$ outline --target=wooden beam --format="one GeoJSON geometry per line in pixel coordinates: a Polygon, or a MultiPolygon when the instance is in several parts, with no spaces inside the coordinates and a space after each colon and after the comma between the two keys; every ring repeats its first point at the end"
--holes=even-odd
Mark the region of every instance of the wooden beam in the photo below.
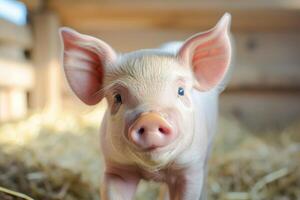
{"type": "Polygon", "coordinates": [[[2,88],[6,87],[13,88],[30,89],[33,87],[34,83],[34,72],[32,64],[29,63],[25,61],[18,61],[7,59],[1,58],[0,56],[0,88],[2,88]]]}
{"type": "Polygon", "coordinates": [[[21,26],[19,26],[13,23],[3,19],[0,19],[0,28],[1,26],[0,33],[0,42],[3,44],[12,44],[17,45],[21,47],[29,49],[30,48],[31,48],[33,43],[31,30],[30,29],[27,25],[21,26]]]}
{"type": "Polygon", "coordinates": [[[232,1],[228,2],[222,1],[171,1],[137,1],[133,2],[123,1],[97,1],[93,0],[87,1],[77,1],[75,2],[67,0],[53,0],[48,2],[47,7],[58,12],[62,20],[63,25],[70,26],[79,30],[86,30],[95,27],[100,27],[103,29],[111,29],[120,30],[144,27],[154,27],[174,29],[204,30],[212,27],[225,12],[231,13],[233,17],[233,21],[232,25],[234,31],[289,31],[300,30],[300,4],[295,1],[288,0],[283,3],[278,1],[259,1],[255,0],[251,1],[232,1]]]}
{"type": "Polygon", "coordinates": [[[40,10],[43,4],[43,0],[21,0],[26,6],[29,11],[34,12],[39,10],[39,8],[40,10]]]}
{"type": "Polygon", "coordinates": [[[59,110],[61,106],[61,77],[60,54],[61,52],[59,44],[59,34],[58,36],[59,21],[58,16],[51,12],[44,12],[42,13],[38,13],[33,16],[33,27],[35,35],[35,46],[33,50],[33,56],[35,68],[36,75],[35,86],[31,100],[31,104],[35,110],[47,109],[54,112],[59,110]]]}

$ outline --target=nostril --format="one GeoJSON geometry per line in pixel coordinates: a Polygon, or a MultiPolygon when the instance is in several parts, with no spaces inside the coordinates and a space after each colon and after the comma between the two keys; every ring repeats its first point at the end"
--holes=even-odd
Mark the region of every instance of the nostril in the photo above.
{"type": "Polygon", "coordinates": [[[145,131],[145,129],[143,127],[138,130],[138,134],[142,135],[145,131]]]}
{"type": "Polygon", "coordinates": [[[166,128],[161,127],[157,130],[160,130],[158,131],[164,134],[168,134],[169,132],[170,131],[166,128]]]}

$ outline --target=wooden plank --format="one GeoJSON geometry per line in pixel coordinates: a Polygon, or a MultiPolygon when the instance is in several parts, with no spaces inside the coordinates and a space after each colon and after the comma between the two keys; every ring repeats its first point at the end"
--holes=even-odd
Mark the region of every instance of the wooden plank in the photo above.
{"type": "Polygon", "coordinates": [[[13,44],[1,44],[0,47],[0,57],[3,57],[11,59],[20,60],[25,60],[25,57],[24,50],[21,46],[13,44]]]}
{"type": "Polygon", "coordinates": [[[226,92],[221,95],[220,104],[220,110],[223,115],[233,115],[242,122],[246,126],[252,129],[258,130],[262,129],[275,128],[283,128],[289,124],[296,121],[300,121],[300,91],[286,92],[271,92],[273,91],[266,92],[254,91],[250,92],[244,91],[246,92],[226,92]]]}
{"type": "Polygon", "coordinates": [[[33,17],[33,26],[35,37],[35,45],[33,51],[33,56],[36,75],[35,80],[36,83],[33,92],[32,98],[30,104],[35,110],[47,109],[54,112],[61,108],[61,72],[60,57],[61,51],[59,47],[59,34],[58,36],[59,21],[57,17],[54,13],[50,12],[45,12],[41,13],[37,13],[33,17]]]}
{"type": "Polygon", "coordinates": [[[56,11],[60,16],[64,25],[73,27],[79,29],[87,29],[95,27],[100,27],[104,29],[124,30],[139,27],[141,28],[148,27],[196,30],[209,28],[226,12],[232,13],[233,19],[233,31],[288,31],[300,30],[300,5],[294,0],[288,0],[283,3],[280,1],[260,1],[256,0],[250,1],[180,1],[136,1],[132,2],[124,1],[94,1],[96,0],[84,1],[80,0],[75,2],[67,0],[53,0],[48,2],[48,8],[56,11]]]}
{"type": "Polygon", "coordinates": [[[26,89],[30,89],[33,87],[34,83],[34,73],[33,66],[29,62],[23,61],[17,61],[6,59],[0,58],[0,88],[7,87],[21,88],[26,89]]]}
{"type": "Polygon", "coordinates": [[[239,34],[235,34],[234,42],[235,46],[234,66],[231,80],[228,86],[233,89],[263,89],[270,88],[268,89],[280,88],[285,89],[290,88],[300,88],[300,58],[299,54],[300,44],[300,32],[296,32],[292,33],[259,33],[239,34]]]}
{"type": "Polygon", "coordinates": [[[16,44],[23,47],[24,48],[29,49],[31,48],[33,43],[32,36],[30,28],[26,25],[22,26],[17,25],[13,23],[3,19],[0,19],[0,28],[1,26],[0,33],[0,43],[5,44],[16,44]]]}
{"type": "Polygon", "coordinates": [[[138,28],[131,30],[123,30],[120,34],[120,31],[116,30],[103,30],[100,28],[92,30],[83,30],[83,33],[91,35],[101,39],[105,41],[111,45],[116,51],[126,52],[135,50],[139,49],[152,48],[156,48],[166,42],[173,41],[179,41],[184,40],[197,32],[188,30],[173,30],[169,29],[151,28],[138,28]]]}

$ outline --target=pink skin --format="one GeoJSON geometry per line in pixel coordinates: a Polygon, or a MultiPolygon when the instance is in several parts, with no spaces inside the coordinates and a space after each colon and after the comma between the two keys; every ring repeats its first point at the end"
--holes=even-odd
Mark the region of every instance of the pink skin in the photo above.
{"type": "Polygon", "coordinates": [[[64,46],[64,66],[66,77],[74,93],[85,103],[91,105],[98,103],[101,99],[106,98],[108,102],[108,107],[101,128],[101,146],[106,165],[101,188],[101,200],[129,200],[133,198],[138,184],[141,179],[164,182],[169,186],[170,200],[194,200],[203,197],[203,183],[205,179],[207,165],[206,163],[215,129],[217,116],[217,102],[223,78],[228,70],[231,54],[231,50],[228,29],[231,17],[226,13],[218,24],[212,29],[204,33],[197,34],[181,44],[175,54],[166,49],[148,50],[142,50],[118,56],[111,47],[104,42],[95,38],[81,34],[66,28],[61,29],[61,35],[64,46]]]}

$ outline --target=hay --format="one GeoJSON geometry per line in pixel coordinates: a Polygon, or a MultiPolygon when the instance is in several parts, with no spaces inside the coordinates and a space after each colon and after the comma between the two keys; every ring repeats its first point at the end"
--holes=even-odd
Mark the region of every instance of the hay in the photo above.
{"type": "MultiPolygon", "coordinates": [[[[103,112],[96,111],[80,117],[65,113],[58,116],[50,116],[46,114],[35,114],[22,122],[0,125],[0,186],[13,191],[20,192],[29,196],[36,200],[56,200],[60,199],[73,200],[98,200],[98,188],[101,176],[102,163],[99,155],[98,138],[98,128],[103,112]]],[[[222,119],[218,134],[215,142],[209,166],[208,189],[209,199],[235,200],[250,199],[300,199],[300,193],[300,136],[299,132],[300,127],[297,123],[281,133],[270,132],[258,133],[251,133],[244,128],[234,119],[222,119]]],[[[154,183],[142,183],[138,189],[137,199],[154,199],[158,192],[158,185],[154,183]]],[[[23,199],[0,191],[0,200],[23,199]]]]}
{"type": "Polygon", "coordinates": [[[18,199],[33,200],[30,198],[45,200],[57,200],[62,199],[66,200],[83,199],[97,200],[96,189],[90,184],[83,181],[80,174],[77,174],[67,169],[63,169],[54,165],[44,165],[41,163],[36,163],[32,166],[27,165],[22,162],[21,158],[15,158],[8,154],[0,153],[0,185],[6,187],[1,189],[0,190],[0,200],[18,199]],[[14,191],[20,192],[18,194],[14,191]]]}
{"type": "Polygon", "coordinates": [[[267,199],[300,199],[300,144],[299,126],[296,124],[286,131],[280,132],[251,133],[235,122],[231,121],[227,121],[223,119],[221,125],[222,129],[222,133],[217,136],[212,157],[210,161],[210,173],[209,180],[210,196],[214,199],[258,199],[262,200],[267,199]]]}
{"type": "Polygon", "coordinates": [[[0,187],[0,192],[5,194],[0,194],[0,197],[4,199],[10,198],[13,197],[19,198],[27,200],[33,200],[32,198],[24,194],[11,190],[10,190],[6,188],[0,187]]]}

